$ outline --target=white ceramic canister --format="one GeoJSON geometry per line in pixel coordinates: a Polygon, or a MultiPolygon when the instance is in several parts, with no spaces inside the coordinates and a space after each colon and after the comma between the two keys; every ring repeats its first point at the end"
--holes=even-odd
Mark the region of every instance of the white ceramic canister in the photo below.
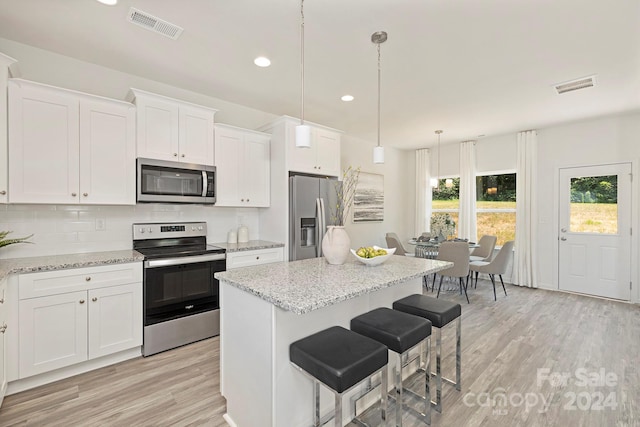
{"type": "Polygon", "coordinates": [[[235,230],[230,230],[227,235],[227,243],[234,244],[236,244],[238,241],[237,235],[235,230]]]}
{"type": "Polygon", "coordinates": [[[249,234],[248,227],[244,225],[242,225],[238,228],[237,237],[237,242],[240,243],[247,243],[249,240],[249,234]]]}

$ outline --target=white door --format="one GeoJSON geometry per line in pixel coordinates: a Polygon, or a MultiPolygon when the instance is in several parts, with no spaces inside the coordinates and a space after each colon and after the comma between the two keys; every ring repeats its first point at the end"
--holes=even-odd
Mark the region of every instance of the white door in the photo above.
{"type": "Polygon", "coordinates": [[[178,161],[179,141],[179,108],[177,104],[140,95],[136,95],[137,115],[137,157],[178,161]]]}
{"type": "Polygon", "coordinates": [[[143,329],[142,316],[142,283],[137,283],[101,288],[88,291],[89,312],[88,317],[88,354],[91,359],[142,345],[142,333],[143,329]]]}
{"type": "Polygon", "coordinates": [[[241,159],[243,143],[243,135],[240,131],[220,126],[216,126],[215,133],[215,148],[216,182],[217,193],[216,198],[216,206],[240,206],[240,200],[241,192],[239,175],[240,175],[239,169],[241,165],[241,159]]]}
{"type": "Polygon", "coordinates": [[[87,360],[87,291],[80,291],[44,297],[26,299],[19,301],[19,355],[19,377],[23,378],[71,365],[87,360]]]}
{"type": "Polygon", "coordinates": [[[96,100],[95,101],[81,100],[80,108],[80,202],[87,204],[135,204],[135,111],[133,107],[122,104],[96,100]]]}
{"type": "Polygon", "coordinates": [[[79,181],[79,103],[76,97],[62,91],[25,82],[12,80],[9,85],[9,201],[13,203],[78,203],[79,181]]]}
{"type": "Polygon", "coordinates": [[[184,162],[205,165],[214,165],[214,112],[207,109],[181,105],[179,109],[179,146],[180,156],[179,161],[184,162]]]}
{"type": "Polygon", "coordinates": [[[332,176],[341,176],[340,163],[340,135],[337,133],[321,129],[317,129],[315,132],[315,137],[313,142],[317,144],[317,157],[318,171],[320,174],[332,176]]]}
{"type": "Polygon", "coordinates": [[[247,133],[244,138],[244,146],[243,163],[240,168],[245,172],[239,177],[243,182],[243,195],[245,199],[245,205],[256,207],[268,207],[270,203],[270,138],[266,136],[247,133]]]}
{"type": "Polygon", "coordinates": [[[617,164],[560,169],[559,256],[559,288],[563,290],[625,300],[630,300],[631,208],[631,163],[617,164]]]}

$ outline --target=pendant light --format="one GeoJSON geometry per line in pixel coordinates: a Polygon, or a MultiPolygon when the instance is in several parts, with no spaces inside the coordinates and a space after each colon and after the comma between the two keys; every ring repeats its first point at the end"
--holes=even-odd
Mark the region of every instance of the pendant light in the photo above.
{"type": "Polygon", "coordinates": [[[439,191],[440,169],[440,135],[444,132],[441,130],[436,130],[435,132],[437,135],[437,146],[438,150],[437,169],[437,178],[431,178],[430,182],[431,186],[432,187],[436,189],[436,191],[439,191]]]}
{"type": "Polygon", "coordinates": [[[310,126],[304,124],[304,0],[301,0],[301,23],[300,27],[301,45],[301,106],[300,125],[296,126],[295,133],[295,141],[296,147],[307,148],[311,148],[311,131],[310,126]]]}
{"type": "Polygon", "coordinates": [[[381,93],[380,84],[381,78],[380,55],[380,44],[384,43],[387,39],[387,33],[383,31],[379,31],[372,34],[371,41],[377,45],[378,59],[378,91],[377,114],[377,145],[373,151],[373,163],[378,164],[384,164],[384,148],[380,144],[380,111],[381,101],[380,103],[381,93]]]}

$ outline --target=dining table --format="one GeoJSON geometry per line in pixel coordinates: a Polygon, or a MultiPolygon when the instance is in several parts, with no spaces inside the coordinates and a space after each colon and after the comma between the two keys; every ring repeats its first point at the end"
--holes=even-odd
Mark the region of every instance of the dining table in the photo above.
{"type": "MultiPolygon", "coordinates": [[[[411,245],[415,246],[414,253],[416,257],[431,259],[436,259],[438,255],[440,245],[445,242],[449,241],[454,242],[466,241],[467,240],[455,239],[443,241],[439,241],[435,239],[420,241],[416,239],[411,239],[407,242],[411,245]]],[[[481,247],[475,242],[468,242],[470,249],[481,247]]]]}

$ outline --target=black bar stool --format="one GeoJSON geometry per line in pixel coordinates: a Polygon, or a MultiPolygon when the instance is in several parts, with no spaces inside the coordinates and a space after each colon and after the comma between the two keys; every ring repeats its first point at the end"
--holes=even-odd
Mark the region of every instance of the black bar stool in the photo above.
{"type": "MultiPolygon", "coordinates": [[[[396,425],[402,427],[403,398],[402,370],[404,363],[408,358],[408,352],[416,346],[425,343],[424,355],[425,365],[425,394],[419,398],[424,399],[425,405],[424,413],[415,413],[426,424],[431,424],[430,369],[430,348],[431,322],[423,318],[387,308],[378,308],[356,317],[351,320],[351,330],[380,342],[399,355],[395,375],[396,425]]],[[[406,409],[413,412],[412,408],[406,406],[406,409]]],[[[386,388],[383,389],[386,394],[386,388]]]]}
{"type": "Polygon", "coordinates": [[[342,395],[364,380],[380,372],[382,385],[381,394],[381,415],[382,425],[386,424],[386,400],[388,351],[386,346],[376,341],[339,326],[334,326],[297,341],[290,345],[290,360],[294,366],[313,381],[314,426],[323,425],[330,417],[321,423],[320,416],[320,401],[319,384],[321,383],[333,391],[335,399],[335,410],[333,415],[336,427],[342,427],[342,395]]]}
{"type": "Polygon", "coordinates": [[[442,407],[441,403],[442,395],[442,380],[455,386],[456,390],[461,391],[461,308],[460,304],[438,299],[423,295],[417,294],[413,294],[397,301],[393,303],[393,308],[399,311],[422,317],[431,321],[432,326],[436,328],[436,370],[435,374],[436,382],[436,395],[435,408],[438,412],[442,412],[442,407]],[[454,320],[456,320],[456,382],[442,377],[441,370],[441,329],[454,320]]]}

